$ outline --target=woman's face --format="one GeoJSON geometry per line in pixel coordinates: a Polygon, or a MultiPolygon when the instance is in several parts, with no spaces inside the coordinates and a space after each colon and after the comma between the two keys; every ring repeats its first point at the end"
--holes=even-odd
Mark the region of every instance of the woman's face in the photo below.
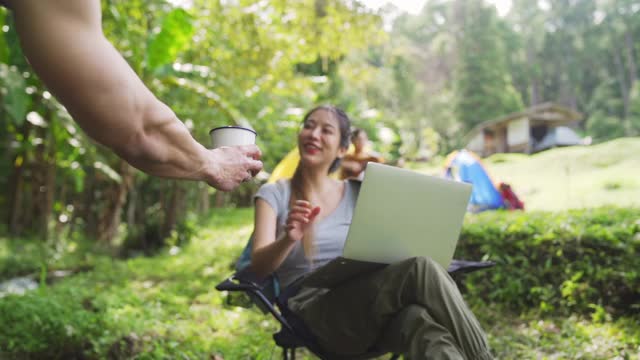
{"type": "Polygon", "coordinates": [[[325,167],[329,168],[333,161],[338,157],[342,157],[345,153],[346,149],[340,147],[340,142],[341,134],[338,120],[329,111],[322,109],[318,109],[309,115],[303,124],[303,127],[298,136],[298,144],[302,162],[307,166],[312,167],[325,167]]]}
{"type": "Polygon", "coordinates": [[[360,131],[357,136],[353,139],[353,143],[355,148],[357,152],[361,152],[367,144],[368,140],[367,134],[363,131],[360,131]]]}

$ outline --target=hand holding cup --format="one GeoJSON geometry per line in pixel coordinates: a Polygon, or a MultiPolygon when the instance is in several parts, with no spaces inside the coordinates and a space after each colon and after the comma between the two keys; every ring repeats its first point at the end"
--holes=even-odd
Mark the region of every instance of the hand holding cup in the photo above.
{"type": "Polygon", "coordinates": [[[255,144],[256,132],[250,129],[236,126],[228,126],[212,129],[210,133],[214,149],[210,150],[215,159],[214,164],[217,168],[216,174],[209,184],[218,189],[224,191],[230,191],[234,189],[243,182],[249,181],[253,177],[262,170],[262,162],[260,161],[261,153],[259,149],[255,144]]]}

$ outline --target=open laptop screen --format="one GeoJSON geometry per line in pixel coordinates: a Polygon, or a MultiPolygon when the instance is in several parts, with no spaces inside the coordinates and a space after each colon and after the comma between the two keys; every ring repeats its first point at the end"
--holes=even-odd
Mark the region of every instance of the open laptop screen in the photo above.
{"type": "Polygon", "coordinates": [[[445,268],[449,266],[456,246],[471,192],[471,185],[428,175],[409,170],[376,163],[368,163],[343,253],[343,258],[381,263],[390,263],[416,256],[430,257],[445,268]]]}

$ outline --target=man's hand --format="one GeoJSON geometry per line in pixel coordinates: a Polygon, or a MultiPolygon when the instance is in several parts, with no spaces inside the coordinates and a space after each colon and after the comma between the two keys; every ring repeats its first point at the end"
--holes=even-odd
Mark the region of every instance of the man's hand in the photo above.
{"type": "Polygon", "coordinates": [[[242,183],[249,180],[253,177],[262,169],[263,165],[260,159],[261,153],[257,146],[253,145],[245,146],[223,147],[207,151],[211,152],[209,156],[212,165],[212,170],[208,178],[207,183],[215,188],[224,191],[230,191],[234,189],[242,183]]]}
{"type": "Polygon", "coordinates": [[[358,161],[353,158],[349,158],[349,159],[345,158],[342,162],[341,166],[349,172],[355,174],[359,173],[363,171],[366,164],[358,161]]]}

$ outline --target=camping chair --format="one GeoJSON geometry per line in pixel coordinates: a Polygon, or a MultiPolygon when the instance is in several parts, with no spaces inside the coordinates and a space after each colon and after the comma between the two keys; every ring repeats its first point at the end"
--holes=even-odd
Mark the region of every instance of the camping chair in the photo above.
{"type": "MultiPolygon", "coordinates": [[[[277,279],[274,274],[262,280],[250,272],[248,265],[216,286],[217,291],[244,292],[264,313],[269,312],[281,325],[280,331],[272,335],[277,346],[281,347],[284,360],[295,359],[295,352],[297,348],[306,348],[321,359],[369,359],[381,356],[386,353],[376,350],[375,348],[364,354],[347,357],[329,353],[320,347],[302,321],[289,311],[285,300],[280,295],[277,279]]],[[[447,271],[455,278],[460,274],[472,272],[477,270],[494,266],[496,264],[490,261],[476,262],[460,260],[454,260],[447,271]]],[[[393,353],[391,360],[398,359],[399,355],[393,353]]]]}

